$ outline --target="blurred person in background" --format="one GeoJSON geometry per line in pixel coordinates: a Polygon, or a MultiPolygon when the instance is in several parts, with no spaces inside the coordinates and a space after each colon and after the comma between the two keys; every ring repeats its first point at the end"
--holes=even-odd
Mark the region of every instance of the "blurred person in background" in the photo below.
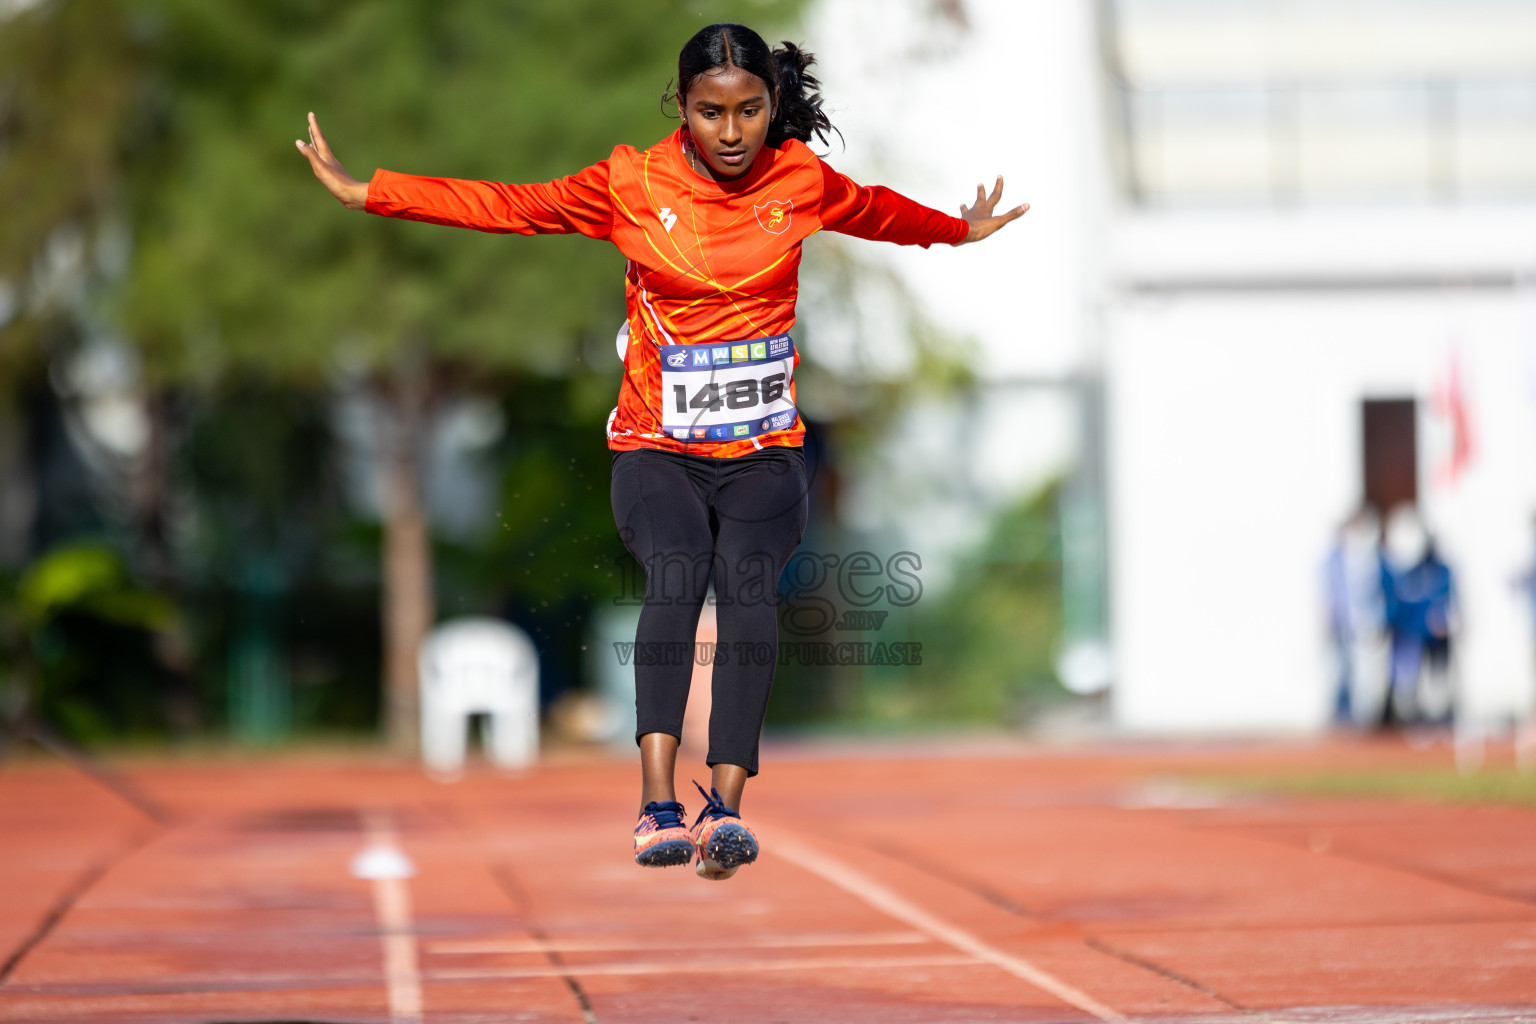
{"type": "MultiPolygon", "coordinates": [[[[1536,693],[1527,693],[1522,715],[1516,726],[1515,747],[1517,764],[1524,771],[1536,770],[1536,693]]],[[[1533,519],[1531,557],[1525,572],[1514,579],[1513,583],[1522,598],[1527,601],[1531,619],[1533,648],[1529,657],[1536,660],[1536,519],[1533,519]]]]}
{"type": "Polygon", "coordinates": [[[636,642],[637,741],[643,762],[640,820],[634,831],[636,863],[653,868],[696,861],[699,876],[723,880],[758,856],[758,840],[738,814],[745,782],[758,771],[758,746],[777,655],[777,580],[807,526],[804,427],[795,406],[793,329],[801,241],[822,228],[868,239],[922,245],[978,242],[1027,211],[1027,204],[995,216],[1003,179],[953,218],[880,187],[861,187],[820,160],[805,144],[832,131],[809,67],[814,58],[790,43],[772,51],[757,33],[738,24],[714,24],[699,31],[680,51],[675,99],[684,125],[648,150],[619,145],[609,158],[556,182],[528,185],[413,176],[379,169],[368,183],[352,178],[332,153],[312,113],[309,142],[295,142],[324,186],[350,210],[498,233],[577,233],[614,243],[626,257],[627,321],[619,338],[626,371],[608,429],[614,515],[626,545],[648,573],[636,642]],[[674,790],[674,771],[693,663],[694,638],[712,567],[717,599],[720,656],[715,659],[708,762],[713,773],[703,812],[689,830],[674,790]]]}
{"type": "Polygon", "coordinates": [[[1391,651],[1390,686],[1381,710],[1380,722],[1383,728],[1422,721],[1433,724],[1448,724],[1454,713],[1453,637],[1459,627],[1454,572],[1441,557],[1434,540],[1414,508],[1405,506],[1394,511],[1388,523],[1381,574],[1391,651]]]}
{"type": "Polygon", "coordinates": [[[1328,620],[1335,672],[1334,724],[1348,728],[1358,724],[1360,709],[1369,707],[1387,691],[1388,661],[1380,548],[1381,531],[1379,518],[1370,506],[1363,506],[1340,525],[1325,563],[1328,620]]]}

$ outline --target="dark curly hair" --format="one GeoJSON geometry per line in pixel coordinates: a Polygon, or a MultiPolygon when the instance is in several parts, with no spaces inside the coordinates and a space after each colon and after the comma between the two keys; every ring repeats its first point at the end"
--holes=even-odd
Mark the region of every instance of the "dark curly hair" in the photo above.
{"type": "Polygon", "coordinates": [[[818,80],[808,70],[815,60],[812,54],[787,41],[774,50],[752,29],[734,23],[718,23],[702,28],[683,47],[679,55],[676,99],[683,104],[689,87],[699,76],[720,68],[735,67],[756,76],[777,92],[777,101],[766,142],[777,147],[789,138],[809,143],[813,136],[827,143],[828,133],[837,131],[824,113],[818,80]]]}

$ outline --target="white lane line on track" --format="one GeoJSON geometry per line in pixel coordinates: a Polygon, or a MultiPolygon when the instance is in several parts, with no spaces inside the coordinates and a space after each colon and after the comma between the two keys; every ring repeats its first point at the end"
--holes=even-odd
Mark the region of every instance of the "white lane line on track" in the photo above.
{"type": "Polygon", "coordinates": [[[408,878],[414,873],[414,867],[400,849],[392,817],[387,811],[375,810],[363,814],[368,846],[352,860],[352,874],[372,882],[376,918],[381,935],[384,971],[391,1024],[420,1024],[423,1010],[421,983],[408,878]]]}
{"type": "Polygon", "coordinates": [[[732,973],[789,970],[820,972],[835,970],[904,968],[938,966],[987,966],[981,961],[969,955],[943,955],[920,957],[827,957],[748,960],[718,960],[687,963],[643,963],[567,964],[561,967],[499,967],[431,969],[426,974],[433,980],[513,979],[572,976],[619,975],[670,975],[688,973],[703,973],[727,976],[732,973]]]}
{"type": "Polygon", "coordinates": [[[1103,1021],[1124,1021],[1124,1016],[1023,958],[1004,952],[967,931],[940,919],[854,868],[789,836],[783,829],[774,828],[772,834],[772,851],[805,870],[824,879],[879,910],[978,960],[984,961],[1049,993],[1062,1001],[1103,1021]]]}
{"type": "MultiPolygon", "coordinates": [[[[613,939],[554,939],[543,941],[511,939],[455,940],[434,942],[426,948],[432,954],[524,954],[642,951],[651,950],[696,950],[701,952],[718,950],[718,944],[617,938],[613,939]]],[[[916,931],[800,934],[734,939],[731,946],[738,949],[756,949],[907,945],[931,943],[931,937],[916,931]]]]}

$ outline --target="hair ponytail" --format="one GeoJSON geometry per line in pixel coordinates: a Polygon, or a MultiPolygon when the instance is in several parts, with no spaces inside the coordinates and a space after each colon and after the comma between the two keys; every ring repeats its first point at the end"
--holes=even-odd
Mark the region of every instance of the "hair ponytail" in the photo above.
{"type": "Polygon", "coordinates": [[[812,54],[786,40],[780,48],[771,52],[779,99],[769,133],[768,144],[777,145],[790,138],[809,143],[814,135],[824,143],[828,141],[828,133],[837,131],[824,112],[819,80],[807,70],[816,61],[812,54]]]}
{"type": "Polygon", "coordinates": [[[778,49],[771,50],[756,32],[742,25],[723,23],[708,26],[696,33],[684,46],[679,54],[677,99],[683,103],[690,85],[698,76],[724,67],[735,67],[758,77],[777,93],[777,100],[766,143],[776,147],[791,138],[808,143],[815,137],[827,143],[829,134],[837,131],[824,112],[818,81],[808,70],[815,60],[812,54],[787,41],[778,49]]]}

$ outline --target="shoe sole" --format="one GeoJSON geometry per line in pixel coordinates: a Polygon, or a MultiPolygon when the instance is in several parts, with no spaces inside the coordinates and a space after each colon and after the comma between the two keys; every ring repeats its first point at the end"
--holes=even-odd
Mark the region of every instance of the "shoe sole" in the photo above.
{"type": "Polygon", "coordinates": [[[665,867],[687,865],[694,856],[693,844],[687,840],[675,839],[658,843],[636,854],[634,859],[638,865],[645,867],[665,867]]]}
{"type": "Polygon", "coordinates": [[[707,843],[707,849],[701,850],[696,872],[700,877],[712,880],[724,880],[730,878],[739,867],[754,862],[759,852],[759,847],[751,833],[742,826],[726,823],[717,827],[707,843]]]}
{"type": "Polygon", "coordinates": [[[701,878],[714,881],[720,881],[729,879],[736,873],[739,867],[724,868],[714,861],[706,859],[701,859],[696,866],[696,874],[701,878]]]}

